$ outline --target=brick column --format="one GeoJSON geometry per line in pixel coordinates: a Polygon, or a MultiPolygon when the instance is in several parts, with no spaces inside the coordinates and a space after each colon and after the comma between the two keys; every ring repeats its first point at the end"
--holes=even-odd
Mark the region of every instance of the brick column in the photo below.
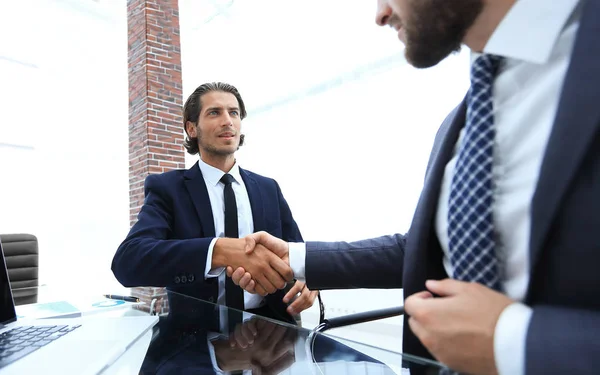
{"type": "MultiPolygon", "coordinates": [[[[183,143],[182,114],[182,89],[181,60],[178,0],[127,0],[128,28],[129,121],[129,171],[130,225],[134,224],[144,200],[144,182],[149,173],[161,173],[173,169],[185,167],[183,143]]],[[[156,310],[163,313],[166,305],[164,288],[135,288],[132,293],[138,296],[149,305],[152,299],[156,298],[156,310]]]]}

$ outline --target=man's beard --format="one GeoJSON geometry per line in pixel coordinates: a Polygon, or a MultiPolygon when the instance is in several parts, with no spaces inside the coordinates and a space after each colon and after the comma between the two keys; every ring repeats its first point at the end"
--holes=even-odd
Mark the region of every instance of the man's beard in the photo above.
{"type": "Polygon", "coordinates": [[[410,64],[417,68],[428,68],[437,64],[453,52],[459,52],[466,33],[473,24],[483,9],[483,0],[410,0],[410,11],[409,18],[404,20],[403,27],[406,39],[405,43],[406,47],[405,52],[406,58],[410,64]]]}
{"type": "Polygon", "coordinates": [[[199,131],[197,141],[199,146],[200,152],[211,154],[215,156],[229,156],[234,154],[236,150],[240,148],[238,143],[233,151],[229,151],[231,150],[227,148],[225,149],[220,149],[211,144],[204,144],[202,135],[199,131]]]}

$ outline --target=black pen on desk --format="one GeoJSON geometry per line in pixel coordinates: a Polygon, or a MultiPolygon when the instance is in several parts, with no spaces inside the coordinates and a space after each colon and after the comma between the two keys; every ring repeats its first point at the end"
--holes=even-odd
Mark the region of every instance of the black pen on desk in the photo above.
{"type": "Polygon", "coordinates": [[[109,294],[105,294],[104,296],[109,299],[120,300],[122,300],[128,302],[138,302],[140,301],[139,298],[129,296],[125,296],[109,294]]]}

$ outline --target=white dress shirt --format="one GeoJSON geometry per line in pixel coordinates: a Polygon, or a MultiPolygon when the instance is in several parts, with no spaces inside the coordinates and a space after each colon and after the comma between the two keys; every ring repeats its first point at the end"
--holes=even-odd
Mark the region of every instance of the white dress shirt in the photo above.
{"type": "MultiPolygon", "coordinates": [[[[493,86],[494,117],[496,132],[493,167],[494,189],[493,217],[497,236],[497,254],[500,260],[501,278],[505,293],[516,301],[523,301],[529,282],[529,243],[531,220],[531,201],[537,182],[544,153],[556,113],[561,90],[566,73],[579,24],[578,17],[571,17],[580,0],[518,0],[494,32],[484,49],[484,53],[493,54],[505,57],[505,61],[499,70],[493,86]]],[[[496,365],[500,375],[515,375],[524,374],[526,337],[532,310],[523,304],[515,302],[503,311],[497,323],[494,338],[494,349],[496,365]]],[[[447,223],[449,189],[457,157],[458,146],[464,134],[462,130],[451,160],[447,163],[443,179],[435,225],[437,235],[444,253],[444,267],[449,276],[453,274],[453,268],[449,261],[447,223]]],[[[290,262],[297,278],[304,277],[305,259],[305,245],[290,245],[290,262]]],[[[473,52],[473,60],[479,55],[473,52]]]]}
{"type": "MultiPolygon", "coordinates": [[[[225,220],[224,193],[224,184],[220,181],[225,173],[219,169],[211,166],[199,159],[199,166],[206,185],[210,201],[215,228],[215,236],[218,237],[224,237],[225,220]]],[[[237,208],[239,237],[243,237],[253,233],[254,229],[251,206],[248,194],[244,183],[240,174],[239,167],[236,162],[229,172],[236,181],[231,185],[235,195],[237,208]]],[[[215,268],[212,265],[212,255],[217,238],[215,238],[210,243],[207,256],[206,268],[204,273],[205,278],[218,277],[219,279],[217,304],[226,306],[225,289],[226,274],[223,267],[215,268]]],[[[244,305],[245,309],[250,309],[260,307],[264,298],[257,294],[251,294],[244,291],[244,305]]]]}

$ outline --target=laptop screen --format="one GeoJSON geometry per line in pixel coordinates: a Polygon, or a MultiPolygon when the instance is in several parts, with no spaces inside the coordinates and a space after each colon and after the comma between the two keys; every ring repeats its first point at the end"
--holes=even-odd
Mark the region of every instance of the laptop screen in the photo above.
{"type": "Polygon", "coordinates": [[[8,277],[8,273],[6,265],[5,258],[1,242],[0,243],[0,253],[2,270],[0,270],[0,303],[1,301],[0,310],[0,324],[7,324],[16,320],[16,315],[10,283],[8,277]]]}

